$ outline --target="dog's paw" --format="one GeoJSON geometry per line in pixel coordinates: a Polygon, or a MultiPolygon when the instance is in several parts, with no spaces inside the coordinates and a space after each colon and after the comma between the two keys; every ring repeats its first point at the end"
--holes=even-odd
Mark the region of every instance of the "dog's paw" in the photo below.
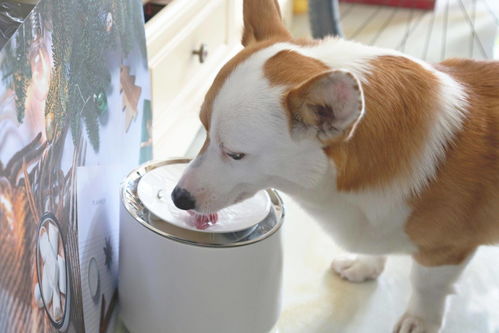
{"type": "Polygon", "coordinates": [[[438,333],[440,328],[433,325],[428,325],[420,318],[414,315],[409,314],[405,313],[400,320],[396,326],[393,332],[396,333],[438,333]]]}
{"type": "Polygon", "coordinates": [[[381,256],[365,256],[343,255],[344,256],[339,256],[333,259],[331,267],[339,276],[346,280],[357,283],[363,282],[369,280],[376,279],[382,272],[384,268],[386,259],[381,256]]]}

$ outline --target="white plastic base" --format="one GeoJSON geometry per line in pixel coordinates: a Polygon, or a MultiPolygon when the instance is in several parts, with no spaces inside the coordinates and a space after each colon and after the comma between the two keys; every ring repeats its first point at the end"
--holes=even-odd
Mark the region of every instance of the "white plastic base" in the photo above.
{"type": "Polygon", "coordinates": [[[230,248],[213,248],[188,245],[166,238],[149,230],[134,220],[122,205],[121,211],[120,246],[120,275],[119,288],[122,319],[132,333],[152,332],[181,333],[213,332],[222,333],[260,333],[269,332],[275,325],[279,316],[281,305],[282,251],[281,238],[281,230],[261,241],[250,245],[230,248]]]}

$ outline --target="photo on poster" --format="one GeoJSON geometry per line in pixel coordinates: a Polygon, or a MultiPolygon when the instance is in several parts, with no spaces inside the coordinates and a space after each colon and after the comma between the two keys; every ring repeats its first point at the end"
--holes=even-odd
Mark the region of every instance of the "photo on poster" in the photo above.
{"type": "MultiPolygon", "coordinates": [[[[93,194],[84,192],[80,208],[77,182],[104,176],[110,171],[118,179],[149,156],[150,116],[143,120],[150,98],[142,7],[141,0],[105,0],[101,1],[55,0],[40,0],[0,52],[0,268],[0,332],[79,332],[92,331],[105,332],[110,320],[117,267],[108,271],[107,266],[101,267],[102,252],[118,254],[117,229],[110,228],[103,244],[85,243],[79,231],[90,230],[101,213],[114,220],[112,210],[118,208],[119,198],[111,193],[118,192],[118,186],[99,180],[89,189],[106,200],[105,209],[97,205],[94,212],[88,211],[91,216],[83,215],[79,209],[93,209],[83,203],[93,194]],[[86,253],[92,254],[102,275],[100,289],[101,298],[98,313],[85,309],[86,293],[82,272],[88,272],[86,253]],[[106,310],[103,318],[101,308],[106,310]]],[[[114,264],[119,260],[112,255],[114,264]]]]}

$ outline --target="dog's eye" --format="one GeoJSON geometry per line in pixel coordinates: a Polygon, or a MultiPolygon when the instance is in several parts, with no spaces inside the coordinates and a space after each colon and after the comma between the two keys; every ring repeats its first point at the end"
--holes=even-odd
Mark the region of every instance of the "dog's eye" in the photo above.
{"type": "Polygon", "coordinates": [[[227,153],[228,156],[235,160],[240,160],[245,157],[245,154],[243,153],[227,153]]]}

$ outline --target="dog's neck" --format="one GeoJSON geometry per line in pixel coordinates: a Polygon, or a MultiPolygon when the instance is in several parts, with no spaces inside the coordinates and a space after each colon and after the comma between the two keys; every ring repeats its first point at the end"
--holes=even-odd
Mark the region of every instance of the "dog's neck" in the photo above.
{"type": "Polygon", "coordinates": [[[316,151],[316,165],[313,167],[303,168],[303,174],[299,177],[290,178],[279,177],[276,182],[275,187],[280,190],[289,195],[299,202],[302,206],[313,207],[320,205],[327,204],[327,202],[336,191],[336,171],[334,165],[327,155],[321,151],[316,151]],[[298,180],[308,179],[308,181],[300,181],[298,180]]]}

